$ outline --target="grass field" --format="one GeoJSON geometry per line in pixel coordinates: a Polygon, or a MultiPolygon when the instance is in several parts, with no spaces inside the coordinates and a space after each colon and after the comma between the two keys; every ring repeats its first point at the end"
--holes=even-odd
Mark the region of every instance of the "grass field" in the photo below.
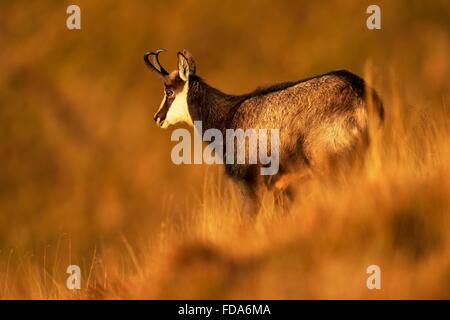
{"type": "Polygon", "coordinates": [[[82,12],[82,31],[68,31],[65,27],[67,3],[39,1],[31,4],[15,2],[0,4],[0,209],[0,299],[123,299],[184,298],[309,299],[450,298],[450,108],[448,76],[450,72],[450,9],[447,1],[378,1],[382,11],[382,30],[368,31],[365,25],[367,1],[304,2],[300,1],[217,1],[216,6],[207,1],[157,1],[79,2],[82,12]],[[164,94],[159,80],[146,69],[141,57],[146,49],[167,48],[162,64],[175,68],[177,51],[187,47],[197,60],[199,74],[214,86],[231,93],[250,91],[257,86],[319,74],[334,69],[346,68],[364,77],[383,97],[386,113],[384,129],[372,131],[372,143],[364,167],[340,179],[338,183],[324,183],[313,179],[298,187],[299,197],[288,214],[275,208],[270,194],[265,195],[261,212],[254,225],[240,220],[238,191],[219,166],[195,165],[176,166],[170,162],[170,130],[159,130],[151,120],[164,94]],[[82,273],[81,290],[66,289],[66,268],[73,263],[80,266],[82,273]],[[374,264],[381,267],[381,290],[367,290],[367,267],[374,264]]]}

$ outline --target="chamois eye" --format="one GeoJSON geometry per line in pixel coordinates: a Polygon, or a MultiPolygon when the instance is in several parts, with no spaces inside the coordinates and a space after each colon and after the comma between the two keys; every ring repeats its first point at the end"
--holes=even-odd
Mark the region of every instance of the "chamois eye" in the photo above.
{"type": "Polygon", "coordinates": [[[169,97],[173,96],[174,92],[174,91],[169,89],[165,91],[167,96],[169,97]]]}

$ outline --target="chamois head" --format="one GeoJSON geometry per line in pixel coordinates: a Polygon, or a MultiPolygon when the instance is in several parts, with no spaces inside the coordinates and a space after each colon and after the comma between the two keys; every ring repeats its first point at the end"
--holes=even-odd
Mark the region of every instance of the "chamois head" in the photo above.
{"type": "Polygon", "coordinates": [[[165,50],[163,49],[159,49],[153,52],[147,52],[144,56],[144,61],[149,68],[160,76],[163,81],[165,91],[163,99],[159,108],[154,117],[155,122],[162,128],[166,128],[170,125],[182,122],[185,122],[192,125],[192,120],[188,108],[189,74],[195,74],[196,69],[194,60],[188,51],[178,52],[178,70],[175,70],[170,73],[165,70],[159,63],[158,55],[165,50]],[[151,55],[153,62],[150,62],[149,58],[151,55]]]}

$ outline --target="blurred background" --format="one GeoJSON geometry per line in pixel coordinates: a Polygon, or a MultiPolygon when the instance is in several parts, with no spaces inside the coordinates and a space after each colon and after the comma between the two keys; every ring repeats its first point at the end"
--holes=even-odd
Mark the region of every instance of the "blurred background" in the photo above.
{"type": "MultiPolygon", "coordinates": [[[[166,48],[160,59],[167,70],[176,68],[176,51],[188,49],[197,61],[197,73],[211,85],[229,93],[244,93],[262,85],[308,77],[335,69],[345,68],[361,76],[369,70],[372,81],[379,92],[392,104],[401,104],[409,115],[419,105],[424,114],[438,112],[440,121],[448,121],[450,58],[450,3],[446,1],[365,1],[335,0],[325,1],[174,1],[78,1],[81,11],[81,30],[68,30],[66,8],[74,1],[1,1],[0,10],[0,297],[51,298],[65,295],[52,289],[56,282],[63,286],[66,266],[73,262],[88,270],[109,250],[122,280],[135,274],[144,259],[149,265],[155,258],[142,258],[146,249],[161,245],[162,230],[170,227],[180,234],[184,219],[198,209],[208,212],[204,197],[205,179],[220,180],[221,169],[202,166],[174,166],[170,159],[170,130],[159,130],[152,120],[163,96],[162,84],[158,77],[146,68],[142,58],[145,51],[166,48]],[[366,26],[366,6],[377,3],[381,8],[381,30],[368,30],[366,26]]],[[[311,295],[291,291],[273,292],[272,297],[327,297],[326,293],[311,295]]],[[[413,143],[407,149],[419,156],[428,151],[413,143]]],[[[220,208],[227,201],[219,201],[214,213],[221,215],[220,208]]],[[[144,290],[140,298],[165,296],[151,294],[144,290]]],[[[203,297],[224,297],[206,293],[203,297]]],[[[434,167],[429,166],[420,171],[432,171],[434,167]]],[[[417,132],[416,127],[405,128],[417,132]]]]}

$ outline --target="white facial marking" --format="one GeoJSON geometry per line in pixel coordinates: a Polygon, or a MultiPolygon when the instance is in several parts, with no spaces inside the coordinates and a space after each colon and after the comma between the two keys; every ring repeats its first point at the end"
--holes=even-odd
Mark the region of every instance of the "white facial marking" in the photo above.
{"type": "Polygon", "coordinates": [[[192,119],[189,113],[187,100],[188,88],[189,86],[187,81],[184,86],[182,91],[178,94],[176,96],[167,113],[166,118],[161,128],[166,128],[167,126],[176,124],[177,123],[184,122],[193,127],[192,119]]]}

